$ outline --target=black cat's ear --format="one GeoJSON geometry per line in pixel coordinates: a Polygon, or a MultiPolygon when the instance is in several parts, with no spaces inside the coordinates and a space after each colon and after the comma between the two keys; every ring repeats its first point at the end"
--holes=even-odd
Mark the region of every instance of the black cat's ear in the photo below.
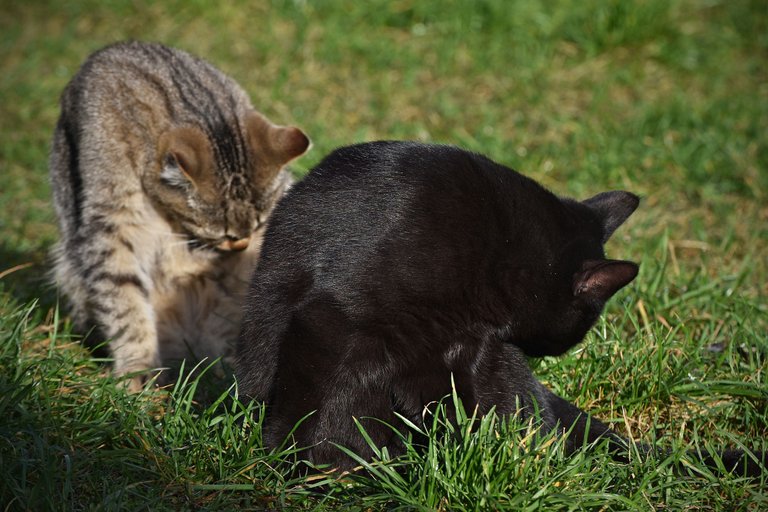
{"type": "Polygon", "coordinates": [[[637,275],[639,268],[636,263],[618,260],[587,260],[582,264],[582,269],[574,275],[573,290],[574,295],[595,299],[605,302],[620,289],[632,281],[637,275]]]}
{"type": "Polygon", "coordinates": [[[611,191],[598,194],[582,202],[596,212],[602,221],[603,229],[603,235],[602,242],[605,243],[619,226],[632,214],[639,204],[639,197],[634,194],[623,191],[611,191]]]}

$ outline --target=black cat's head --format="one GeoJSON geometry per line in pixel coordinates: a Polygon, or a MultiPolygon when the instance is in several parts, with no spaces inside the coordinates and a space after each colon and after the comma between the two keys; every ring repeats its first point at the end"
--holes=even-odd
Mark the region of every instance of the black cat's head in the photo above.
{"type": "Polygon", "coordinates": [[[559,355],[581,341],[598,318],[609,298],[634,279],[638,271],[638,264],[628,261],[605,259],[603,245],[613,233],[631,214],[639,204],[639,198],[633,194],[621,191],[613,191],[599,194],[582,202],[563,200],[561,230],[554,234],[540,253],[540,259],[527,268],[524,285],[530,290],[524,318],[519,318],[512,341],[530,356],[559,355]]]}

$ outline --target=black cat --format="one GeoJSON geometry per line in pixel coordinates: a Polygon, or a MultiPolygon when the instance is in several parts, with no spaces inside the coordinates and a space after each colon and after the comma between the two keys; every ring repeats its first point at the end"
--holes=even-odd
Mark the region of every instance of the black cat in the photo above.
{"type": "Polygon", "coordinates": [[[394,432],[371,417],[398,426],[397,413],[419,424],[425,406],[451,393],[451,375],[465,407],[484,413],[494,406],[499,414],[538,414],[545,429],[573,429],[568,446],[606,436],[621,444],[621,438],[604,425],[545,388],[530,371],[525,356],[559,355],[582,340],[608,299],[637,276],[636,263],[605,259],[602,245],[638,206],[638,197],[625,191],[606,192],[581,202],[557,197],[533,181],[482,156],[453,147],[406,142],[375,142],[338,149],[326,158],[280,202],[270,221],[260,259],[251,283],[238,348],[238,379],[242,395],[267,403],[264,437],[266,447],[278,446],[301,419],[314,411],[292,434],[309,460],[345,469],[353,464],[333,443],[344,445],[364,457],[373,455],[352,420],[359,419],[375,443],[397,454],[402,448],[394,432]]]}

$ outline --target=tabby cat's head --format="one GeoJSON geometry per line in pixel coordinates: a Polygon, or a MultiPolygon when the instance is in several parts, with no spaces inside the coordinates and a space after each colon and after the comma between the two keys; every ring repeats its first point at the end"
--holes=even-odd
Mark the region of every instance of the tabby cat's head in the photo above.
{"type": "Polygon", "coordinates": [[[527,290],[528,304],[517,328],[515,338],[511,341],[521,347],[526,354],[532,356],[559,355],[581,341],[602,312],[605,304],[615,293],[634,279],[638,271],[638,264],[628,261],[605,259],[603,245],[620,225],[628,218],[638,205],[639,197],[627,192],[615,191],[602,193],[581,202],[562,200],[563,209],[558,210],[557,230],[551,224],[548,231],[539,238],[535,259],[517,271],[514,277],[527,290]]]}
{"type": "Polygon", "coordinates": [[[285,164],[307,151],[311,142],[299,128],[274,125],[257,111],[250,111],[244,119],[231,123],[214,132],[195,125],[185,125],[172,128],[161,135],[158,142],[156,160],[141,178],[147,193],[161,212],[178,230],[202,246],[225,251],[246,249],[253,232],[261,226],[286,185],[286,178],[278,175],[285,164]]]}

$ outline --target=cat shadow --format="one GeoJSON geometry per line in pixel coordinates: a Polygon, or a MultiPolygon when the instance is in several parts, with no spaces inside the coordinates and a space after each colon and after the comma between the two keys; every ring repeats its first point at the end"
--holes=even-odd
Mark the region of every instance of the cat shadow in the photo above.
{"type": "Polygon", "coordinates": [[[46,249],[42,248],[28,251],[21,251],[10,246],[6,243],[0,241],[0,292],[7,293],[20,304],[26,304],[37,299],[40,309],[45,310],[53,308],[57,305],[58,299],[55,287],[52,282],[51,262],[46,249]]]}
{"type": "Polygon", "coordinates": [[[226,392],[228,395],[236,382],[234,368],[224,360],[218,358],[214,360],[206,358],[201,359],[191,355],[184,359],[166,360],[157,368],[129,373],[123,376],[114,376],[111,371],[113,363],[108,347],[109,343],[93,328],[86,334],[75,332],[71,335],[79,341],[89,353],[93,362],[106,370],[110,379],[114,379],[116,383],[130,394],[141,392],[158,392],[178,396],[188,396],[197,408],[204,409],[220,399],[226,392]]]}
{"type": "Polygon", "coordinates": [[[175,392],[181,394],[192,393],[192,397],[197,408],[206,408],[219,400],[225,393],[229,394],[235,383],[234,368],[220,360],[213,361],[205,360],[195,363],[195,359],[188,359],[183,362],[173,362],[167,364],[150,386],[155,386],[171,393],[175,392]]]}

